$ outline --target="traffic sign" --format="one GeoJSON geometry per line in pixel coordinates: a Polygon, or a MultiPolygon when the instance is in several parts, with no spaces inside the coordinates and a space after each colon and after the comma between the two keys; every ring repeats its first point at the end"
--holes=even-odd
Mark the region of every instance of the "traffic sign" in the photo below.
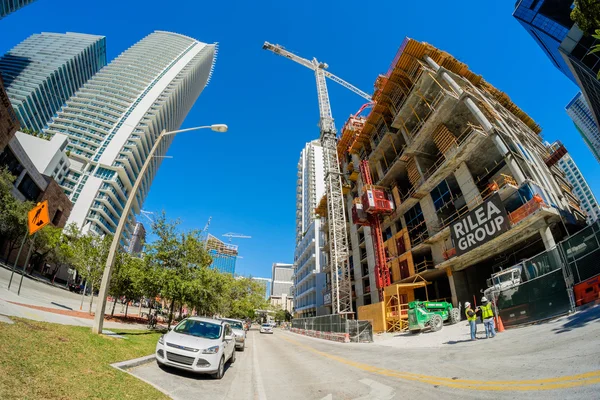
{"type": "Polygon", "coordinates": [[[28,212],[28,224],[29,234],[32,235],[36,232],[41,229],[49,223],[48,201],[46,199],[45,201],[37,204],[33,209],[28,212]]]}

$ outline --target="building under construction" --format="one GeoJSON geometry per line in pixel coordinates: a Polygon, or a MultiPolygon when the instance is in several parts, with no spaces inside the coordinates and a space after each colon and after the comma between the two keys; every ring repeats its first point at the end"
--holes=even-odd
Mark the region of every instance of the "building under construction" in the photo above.
{"type": "MultiPolygon", "coordinates": [[[[351,252],[353,307],[360,319],[371,319],[373,314],[400,319],[407,317],[402,305],[413,299],[446,299],[456,306],[465,301],[478,301],[490,275],[550,248],[570,230],[575,231],[585,217],[562,171],[555,165],[560,155],[551,153],[540,137],[541,128],[504,93],[493,86],[449,54],[430,45],[407,38],[401,46],[386,74],[377,78],[373,97],[374,105],[367,117],[353,116],[345,123],[338,145],[338,156],[349,185],[345,189],[351,252]]],[[[389,320],[385,330],[402,330],[407,325],[389,320]]],[[[326,216],[325,202],[321,201],[317,213],[326,216]]]]}
{"type": "Polygon", "coordinates": [[[210,268],[216,269],[224,273],[229,273],[233,275],[235,272],[236,261],[238,256],[238,246],[230,243],[226,243],[208,233],[206,241],[206,250],[211,257],[212,261],[210,268]]]}

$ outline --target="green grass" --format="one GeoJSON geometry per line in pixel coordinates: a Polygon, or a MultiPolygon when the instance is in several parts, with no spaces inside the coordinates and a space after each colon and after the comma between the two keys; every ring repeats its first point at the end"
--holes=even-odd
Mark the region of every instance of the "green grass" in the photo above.
{"type": "Polygon", "coordinates": [[[127,331],[113,330],[126,336],[126,340],[93,335],[90,328],[67,326],[13,318],[15,325],[0,324],[0,399],[167,399],[168,397],[147,384],[128,374],[113,368],[109,364],[152,354],[160,333],[137,331],[127,331]]]}

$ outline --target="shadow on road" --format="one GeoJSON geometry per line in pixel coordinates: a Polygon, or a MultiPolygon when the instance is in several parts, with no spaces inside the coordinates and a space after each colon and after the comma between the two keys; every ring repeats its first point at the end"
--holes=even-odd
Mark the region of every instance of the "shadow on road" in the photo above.
{"type": "Polygon", "coordinates": [[[567,320],[561,327],[553,329],[556,334],[568,332],[576,328],[582,327],[593,321],[598,321],[600,318],[600,305],[594,306],[576,313],[568,317],[567,316],[567,320]]]}
{"type": "Polygon", "coordinates": [[[72,311],[73,309],[72,308],[58,303],[52,302],[50,303],[57,306],[58,306],[65,309],[70,310],[72,311]]]}
{"type": "Polygon", "coordinates": [[[468,343],[475,342],[470,339],[467,339],[463,340],[454,340],[448,341],[442,344],[444,344],[453,345],[461,343],[468,343]]]}
{"type": "MultiPolygon", "coordinates": [[[[159,364],[159,368],[167,373],[179,376],[183,378],[191,379],[196,380],[214,380],[211,374],[203,374],[197,373],[159,364]]],[[[228,362],[225,364],[224,373],[226,373],[231,368],[235,366],[228,362]]]]}

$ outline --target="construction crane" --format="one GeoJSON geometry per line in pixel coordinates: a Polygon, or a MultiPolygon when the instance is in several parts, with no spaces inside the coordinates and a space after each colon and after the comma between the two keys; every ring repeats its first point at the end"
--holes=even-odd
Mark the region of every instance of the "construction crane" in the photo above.
{"type": "Polygon", "coordinates": [[[337,155],[337,133],[332,115],[326,82],[325,78],[329,78],[370,102],[372,101],[372,96],[327,71],[328,65],[315,59],[309,60],[298,56],[286,50],[281,45],[275,45],[265,42],[263,48],[300,64],[314,71],[316,80],[320,118],[320,141],[323,151],[328,214],[328,221],[330,240],[330,266],[331,288],[332,312],[339,314],[352,314],[352,298],[351,277],[349,263],[349,250],[346,226],[346,220],[343,194],[342,189],[342,175],[339,168],[339,161],[337,155]]]}
{"type": "Polygon", "coordinates": [[[229,239],[230,244],[232,239],[233,238],[241,238],[248,239],[252,238],[251,236],[243,235],[244,234],[234,233],[230,232],[230,233],[223,234],[222,236],[230,238],[229,239]]]}

